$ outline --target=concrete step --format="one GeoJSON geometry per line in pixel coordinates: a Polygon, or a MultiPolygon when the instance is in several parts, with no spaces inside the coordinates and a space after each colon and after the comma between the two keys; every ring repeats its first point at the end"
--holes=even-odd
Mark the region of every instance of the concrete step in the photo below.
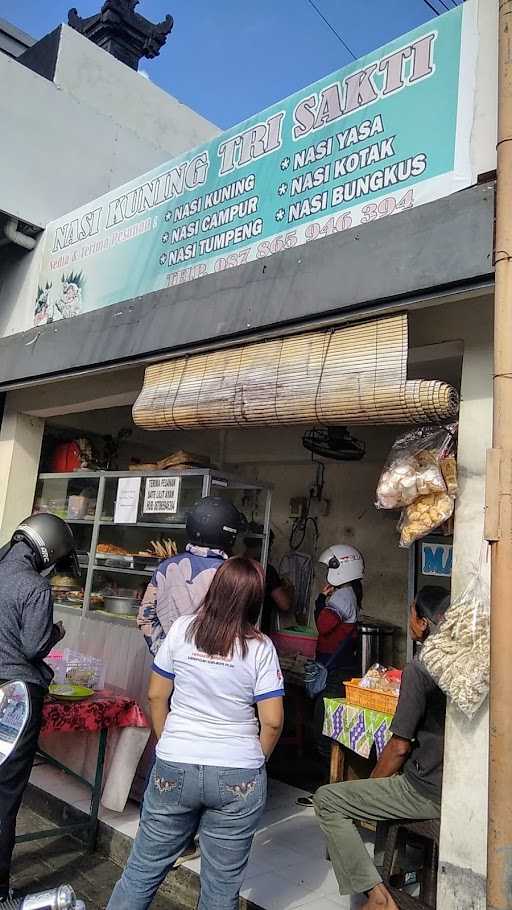
{"type": "MultiPolygon", "coordinates": [[[[196,910],[199,894],[199,875],[180,865],[166,877],[159,890],[159,895],[167,900],[165,906],[159,907],[154,903],[154,910],[196,910]]],[[[24,797],[24,806],[35,814],[42,829],[49,822],[56,825],[84,820],[84,812],[30,784],[24,797]]],[[[133,843],[131,838],[100,821],[98,834],[97,853],[107,858],[115,874],[111,882],[111,888],[119,876],[119,868],[125,865],[133,843]]],[[[29,844],[20,845],[17,849],[32,847],[32,851],[37,853],[38,857],[43,857],[48,847],[54,841],[46,842],[40,841],[29,844]]],[[[240,910],[262,910],[264,909],[244,898],[240,898],[240,910]]],[[[66,840],[78,842],[81,835],[66,840]]]]}

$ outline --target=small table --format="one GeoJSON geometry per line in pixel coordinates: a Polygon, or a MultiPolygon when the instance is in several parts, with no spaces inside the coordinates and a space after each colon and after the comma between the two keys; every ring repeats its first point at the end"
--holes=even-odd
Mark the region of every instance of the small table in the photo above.
{"type": "Polygon", "coordinates": [[[43,760],[38,764],[46,763],[66,773],[88,787],[91,791],[90,811],[86,821],[60,825],[53,828],[17,836],[16,843],[31,841],[60,835],[64,832],[87,831],[87,848],[93,852],[96,845],[98,822],[98,814],[101,797],[108,731],[110,728],[137,727],[147,728],[149,733],[150,724],[144,713],[135,700],[125,695],[102,689],[89,698],[79,701],[67,701],[54,699],[49,695],[43,709],[42,733],[57,733],[88,732],[99,733],[99,740],[94,779],[92,783],[40,748],[36,757],[43,760]]]}
{"type": "Polygon", "coordinates": [[[372,748],[374,745],[379,756],[392,735],[390,728],[394,716],[369,709],[351,705],[344,699],[332,698],[324,698],[325,712],[323,734],[331,740],[331,755],[330,782],[335,783],[343,780],[345,759],[344,749],[349,749],[364,758],[369,759],[372,748]]]}

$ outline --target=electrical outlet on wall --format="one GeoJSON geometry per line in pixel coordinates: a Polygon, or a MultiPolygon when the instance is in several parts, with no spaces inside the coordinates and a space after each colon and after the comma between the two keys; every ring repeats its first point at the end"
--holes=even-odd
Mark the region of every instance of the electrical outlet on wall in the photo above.
{"type": "Polygon", "coordinates": [[[290,499],[290,510],[289,517],[293,519],[300,519],[304,517],[306,513],[307,505],[307,501],[305,497],[294,497],[290,499]]]}
{"type": "Polygon", "coordinates": [[[322,499],[319,504],[319,513],[320,517],[327,517],[330,513],[331,503],[329,499],[322,499]]]}
{"type": "Polygon", "coordinates": [[[330,500],[323,498],[319,500],[311,500],[310,505],[310,515],[314,518],[325,517],[329,516],[331,503],[330,500]]]}

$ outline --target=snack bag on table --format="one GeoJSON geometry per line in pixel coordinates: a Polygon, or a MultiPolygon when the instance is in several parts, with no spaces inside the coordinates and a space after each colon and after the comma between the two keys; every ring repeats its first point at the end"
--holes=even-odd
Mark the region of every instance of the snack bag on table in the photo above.
{"type": "Polygon", "coordinates": [[[360,688],[369,689],[398,697],[400,691],[401,679],[402,675],[401,671],[391,668],[389,669],[382,665],[376,663],[369,669],[359,683],[360,688]]]}

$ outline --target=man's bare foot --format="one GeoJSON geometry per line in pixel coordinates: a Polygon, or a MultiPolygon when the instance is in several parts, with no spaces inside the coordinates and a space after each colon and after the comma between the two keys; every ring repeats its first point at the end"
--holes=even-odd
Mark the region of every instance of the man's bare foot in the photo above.
{"type": "Polygon", "coordinates": [[[368,900],[361,910],[399,910],[399,909],[384,885],[380,884],[369,892],[368,900]]]}

